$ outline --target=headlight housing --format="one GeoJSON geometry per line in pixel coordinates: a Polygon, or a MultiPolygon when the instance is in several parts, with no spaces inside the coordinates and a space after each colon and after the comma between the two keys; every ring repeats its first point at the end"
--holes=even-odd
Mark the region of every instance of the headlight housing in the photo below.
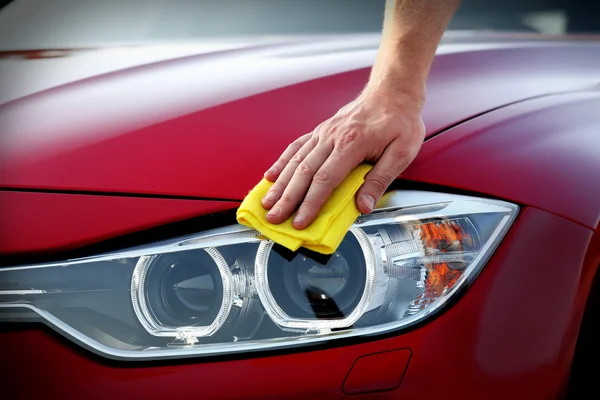
{"type": "Polygon", "coordinates": [[[0,321],[41,321],[95,352],[116,359],[156,359],[233,353],[304,345],[339,338],[388,332],[412,325],[438,310],[461,288],[474,279],[510,227],[518,211],[517,205],[500,201],[440,193],[413,191],[394,191],[385,195],[374,214],[359,217],[336,252],[327,257],[303,251],[292,253],[264,238],[259,233],[236,224],[206,232],[94,257],[50,264],[9,267],[0,270],[0,321]]]}

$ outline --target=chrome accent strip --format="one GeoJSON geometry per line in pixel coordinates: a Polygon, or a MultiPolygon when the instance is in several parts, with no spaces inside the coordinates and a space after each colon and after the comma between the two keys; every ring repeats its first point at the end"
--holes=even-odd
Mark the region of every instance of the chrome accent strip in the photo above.
{"type": "Polygon", "coordinates": [[[26,295],[39,294],[43,294],[47,293],[47,291],[38,289],[31,289],[27,290],[0,290],[0,296],[5,295],[26,295]]]}

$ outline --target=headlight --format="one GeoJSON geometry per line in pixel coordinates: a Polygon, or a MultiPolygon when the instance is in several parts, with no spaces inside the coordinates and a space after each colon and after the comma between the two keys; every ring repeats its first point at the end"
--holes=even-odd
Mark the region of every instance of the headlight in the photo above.
{"type": "Polygon", "coordinates": [[[326,340],[398,330],[422,320],[439,309],[463,286],[474,279],[505,234],[517,214],[518,206],[500,201],[430,192],[396,191],[385,195],[374,214],[359,217],[336,252],[328,257],[301,252],[292,253],[261,237],[258,232],[235,225],[137,248],[93,257],[52,264],[11,267],[0,270],[0,321],[42,321],[79,343],[105,356],[121,359],[152,359],[221,354],[305,345],[326,340]]]}

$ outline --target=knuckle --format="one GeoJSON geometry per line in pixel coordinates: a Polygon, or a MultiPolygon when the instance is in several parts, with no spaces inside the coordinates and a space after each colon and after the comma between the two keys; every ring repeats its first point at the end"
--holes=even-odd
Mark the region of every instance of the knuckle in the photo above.
{"type": "Polygon", "coordinates": [[[298,166],[297,171],[296,169],[297,173],[298,173],[305,176],[309,176],[312,175],[312,169],[310,165],[305,161],[302,161],[298,166]]]}
{"type": "Polygon", "coordinates": [[[314,197],[309,197],[305,198],[301,205],[300,209],[304,215],[310,218],[316,215],[323,203],[318,199],[314,197]]]}
{"type": "Polygon", "coordinates": [[[395,149],[391,152],[390,157],[391,155],[391,159],[398,161],[398,160],[402,160],[408,157],[410,153],[410,149],[406,148],[398,148],[400,149],[395,149]]]}
{"type": "Polygon", "coordinates": [[[314,198],[308,197],[303,200],[301,207],[303,211],[303,212],[312,213],[312,209],[317,205],[317,201],[314,198]]]}
{"type": "Polygon", "coordinates": [[[307,140],[304,146],[306,149],[310,151],[312,149],[318,145],[319,139],[318,135],[314,135],[308,140],[307,140]]]}
{"type": "Polygon", "coordinates": [[[419,150],[419,148],[416,148],[412,147],[408,149],[401,158],[403,160],[407,160],[405,161],[410,162],[415,159],[418,154],[419,150]]]}
{"type": "Polygon", "coordinates": [[[335,126],[331,126],[324,129],[323,128],[324,136],[326,137],[330,137],[334,135],[338,132],[338,128],[335,126]]]}
{"type": "Polygon", "coordinates": [[[280,192],[281,194],[283,188],[281,183],[275,182],[269,191],[269,193],[274,193],[277,197],[278,198],[282,197],[280,195],[280,192]]]}
{"type": "Polygon", "coordinates": [[[403,165],[404,166],[409,162],[413,160],[417,155],[419,150],[419,146],[408,146],[398,149],[392,152],[391,157],[394,162],[394,169],[398,170],[398,173],[400,173],[403,165]]]}
{"type": "Polygon", "coordinates": [[[292,200],[289,194],[284,192],[280,197],[280,202],[284,203],[282,204],[291,203],[292,201],[292,200]]]}
{"type": "Polygon", "coordinates": [[[312,181],[318,184],[327,184],[331,182],[331,175],[328,171],[324,170],[319,170],[314,176],[312,181]]]}
{"type": "Polygon", "coordinates": [[[309,139],[305,136],[303,136],[297,139],[288,146],[288,149],[291,151],[297,152],[305,143],[309,139]]]}
{"type": "Polygon", "coordinates": [[[379,192],[382,193],[386,190],[389,185],[389,184],[388,180],[384,177],[380,175],[372,175],[370,176],[369,177],[369,184],[379,192]]]}
{"type": "Polygon", "coordinates": [[[304,159],[305,158],[303,154],[299,152],[298,152],[291,158],[290,162],[292,162],[296,164],[300,164],[304,159]]]}
{"type": "Polygon", "coordinates": [[[399,137],[402,137],[405,141],[409,143],[421,141],[424,139],[425,131],[426,133],[425,126],[420,120],[419,122],[410,124],[409,126],[404,127],[400,133],[399,132],[399,137]]]}
{"type": "Polygon", "coordinates": [[[317,125],[313,132],[315,133],[315,136],[326,133],[328,130],[328,122],[330,121],[324,121],[317,125]]]}
{"type": "Polygon", "coordinates": [[[338,145],[340,149],[341,150],[345,149],[355,142],[359,133],[355,130],[350,130],[342,136],[341,137],[338,142],[338,145]]]}
{"type": "Polygon", "coordinates": [[[306,142],[310,135],[311,134],[304,134],[296,139],[292,144],[295,146],[300,146],[304,143],[306,142]]]}
{"type": "Polygon", "coordinates": [[[296,152],[301,146],[301,144],[297,140],[288,145],[288,146],[286,150],[288,152],[296,152]]]}
{"type": "Polygon", "coordinates": [[[419,152],[422,146],[422,140],[421,140],[413,143],[413,145],[409,147],[409,153],[411,158],[414,158],[419,152]]]}

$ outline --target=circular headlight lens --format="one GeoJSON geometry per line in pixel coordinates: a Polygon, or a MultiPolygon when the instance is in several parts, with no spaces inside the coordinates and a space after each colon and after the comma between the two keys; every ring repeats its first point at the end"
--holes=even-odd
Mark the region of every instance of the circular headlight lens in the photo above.
{"type": "Polygon", "coordinates": [[[134,270],[131,287],[132,304],[139,321],[149,333],[155,336],[183,338],[190,338],[213,335],[225,322],[231,311],[233,300],[233,278],[229,265],[220,252],[213,248],[174,253],[140,257],[134,270]]]}
{"type": "Polygon", "coordinates": [[[150,265],[146,280],[146,297],[149,308],[157,322],[165,326],[175,326],[208,325],[216,318],[222,301],[223,283],[219,272],[210,256],[205,251],[195,251],[182,254],[166,254],[158,256],[150,265]]]}
{"type": "Polygon", "coordinates": [[[363,297],[367,283],[367,265],[363,249],[356,236],[352,234],[348,234],[340,245],[337,251],[329,257],[327,262],[323,264],[309,257],[298,253],[290,262],[276,252],[270,249],[266,255],[268,290],[278,308],[289,318],[306,320],[323,319],[333,320],[346,318],[355,310],[363,297]]]}

